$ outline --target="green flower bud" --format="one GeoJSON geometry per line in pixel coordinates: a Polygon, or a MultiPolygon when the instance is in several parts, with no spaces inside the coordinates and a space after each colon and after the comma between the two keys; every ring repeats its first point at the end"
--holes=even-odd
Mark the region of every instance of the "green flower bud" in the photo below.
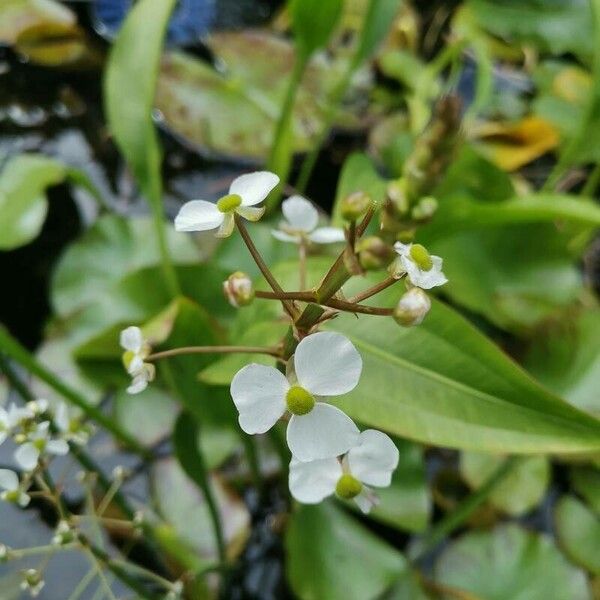
{"type": "Polygon", "coordinates": [[[340,498],[348,500],[354,498],[359,495],[363,487],[361,482],[349,473],[346,473],[341,476],[336,485],[336,493],[340,498]]]}
{"type": "Polygon", "coordinates": [[[291,386],[286,395],[286,401],[288,409],[293,415],[304,415],[312,411],[315,404],[315,400],[311,393],[300,386],[291,386]]]}
{"type": "Polygon", "coordinates": [[[431,302],[427,294],[422,289],[415,287],[407,291],[401,298],[394,310],[393,316],[397,323],[406,327],[417,325],[421,323],[431,308],[431,302]]]}
{"type": "Polygon", "coordinates": [[[253,302],[255,295],[254,287],[252,281],[248,275],[240,271],[237,271],[230,275],[227,280],[223,284],[224,295],[232,306],[236,308],[249,305],[253,302]]]}
{"type": "Polygon", "coordinates": [[[387,267],[396,255],[392,247],[387,244],[377,236],[369,236],[361,239],[357,244],[356,248],[360,265],[365,270],[375,270],[387,267]]]}
{"type": "Polygon", "coordinates": [[[354,221],[358,219],[366,213],[373,203],[372,199],[368,194],[359,191],[346,196],[342,201],[340,207],[341,216],[348,221],[354,221]]]}

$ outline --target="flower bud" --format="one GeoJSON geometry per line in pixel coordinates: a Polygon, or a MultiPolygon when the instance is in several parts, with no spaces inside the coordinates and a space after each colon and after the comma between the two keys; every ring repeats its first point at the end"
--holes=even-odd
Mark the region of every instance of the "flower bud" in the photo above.
{"type": "Polygon", "coordinates": [[[433,196],[427,196],[422,198],[412,210],[412,218],[417,221],[421,222],[430,220],[435,213],[438,207],[438,202],[433,196]]]}
{"type": "Polygon", "coordinates": [[[340,207],[341,216],[348,221],[355,221],[365,214],[372,205],[372,200],[370,196],[363,192],[359,191],[346,196],[342,201],[340,207]]]}
{"type": "Polygon", "coordinates": [[[248,275],[240,271],[237,271],[230,275],[227,280],[223,282],[223,287],[224,295],[232,306],[236,308],[251,304],[255,297],[254,287],[252,281],[248,275]]]}
{"type": "Polygon", "coordinates": [[[392,260],[396,254],[392,248],[377,236],[369,236],[362,239],[357,243],[356,248],[360,265],[364,270],[373,270],[385,268],[392,260]]]}
{"type": "Polygon", "coordinates": [[[417,325],[421,323],[431,308],[431,302],[427,294],[422,289],[414,287],[410,289],[402,296],[394,310],[393,316],[397,323],[406,327],[417,325]]]}

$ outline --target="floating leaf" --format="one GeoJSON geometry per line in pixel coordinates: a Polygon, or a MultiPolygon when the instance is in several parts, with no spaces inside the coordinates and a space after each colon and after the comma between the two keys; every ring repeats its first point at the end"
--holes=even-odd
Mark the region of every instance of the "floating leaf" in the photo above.
{"type": "MultiPolygon", "coordinates": [[[[537,506],[545,496],[550,479],[550,466],[547,458],[540,456],[522,458],[503,480],[496,485],[489,497],[489,502],[495,507],[512,516],[521,516],[537,506]]],[[[460,465],[461,474],[471,487],[476,490],[488,480],[506,458],[505,456],[470,452],[463,452],[461,456],[460,465]]]]}
{"type": "Polygon", "coordinates": [[[557,549],[549,537],[541,534],[529,533],[515,525],[502,525],[489,532],[469,532],[450,545],[435,565],[435,580],[442,585],[482,598],[498,600],[546,600],[550,598],[576,600],[592,600],[584,573],[571,565],[557,549]]]}
{"type": "Polygon", "coordinates": [[[408,569],[404,557],[330,502],[326,502],[316,506],[302,505],[293,513],[286,533],[287,565],[287,575],[293,590],[300,600],[362,600],[379,597],[408,569]]]}

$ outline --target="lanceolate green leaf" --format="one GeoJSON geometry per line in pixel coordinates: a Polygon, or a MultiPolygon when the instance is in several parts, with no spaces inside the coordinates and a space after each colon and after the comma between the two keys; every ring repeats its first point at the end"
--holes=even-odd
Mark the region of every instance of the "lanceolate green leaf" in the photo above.
{"type": "Polygon", "coordinates": [[[342,0],[328,0],[324,2],[320,0],[291,0],[289,7],[291,22],[296,44],[300,55],[306,59],[318,49],[326,45],[333,30],[341,15],[343,4],[342,0]]]}
{"type": "MultiPolygon", "coordinates": [[[[394,325],[387,319],[366,316],[359,319],[349,316],[337,319],[330,327],[349,336],[360,352],[364,361],[362,378],[357,388],[337,403],[349,415],[365,424],[427,443],[458,448],[517,453],[574,452],[600,449],[600,422],[573,408],[541,387],[464,319],[442,303],[434,302],[431,312],[419,327],[405,329],[394,325]]],[[[387,297],[387,304],[393,303],[394,291],[381,296],[387,297]]]]}

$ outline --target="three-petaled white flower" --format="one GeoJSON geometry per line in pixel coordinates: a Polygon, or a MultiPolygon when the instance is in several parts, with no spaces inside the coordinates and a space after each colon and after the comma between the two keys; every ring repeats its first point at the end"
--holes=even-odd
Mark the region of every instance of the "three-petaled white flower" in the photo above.
{"type": "Polygon", "coordinates": [[[358,383],[362,368],[362,360],[357,350],[348,339],[338,333],[320,332],[305,337],[298,345],[293,358],[293,366],[287,378],[276,368],[252,363],[241,369],[234,377],[231,384],[231,395],[238,410],[240,427],[248,434],[266,433],[286,412],[292,413],[287,429],[287,442],[292,453],[299,461],[308,461],[341,455],[356,443],[360,432],[353,421],[341,410],[317,399],[344,394],[352,390],[358,383]]]}
{"type": "Polygon", "coordinates": [[[22,507],[26,507],[30,501],[30,497],[20,488],[19,477],[14,471],[7,469],[0,469],[0,489],[4,490],[0,494],[0,499],[15,503],[22,507]]]}
{"type": "Polygon", "coordinates": [[[323,227],[317,228],[319,217],[317,210],[308,200],[298,195],[294,195],[282,202],[282,210],[285,220],[280,223],[278,230],[272,230],[272,235],[281,241],[296,243],[307,240],[319,244],[343,242],[345,238],[343,229],[332,227],[323,227]]]}
{"type": "Polygon", "coordinates": [[[219,228],[216,237],[228,237],[233,232],[235,212],[249,221],[257,221],[264,213],[264,208],[257,208],[256,205],[263,201],[279,182],[279,177],[273,173],[266,171],[261,171],[240,176],[231,183],[228,194],[219,199],[216,204],[203,200],[192,200],[183,205],[175,219],[175,229],[181,232],[204,231],[219,228]]]}
{"type": "Polygon", "coordinates": [[[5,441],[8,436],[12,433],[13,429],[26,420],[33,419],[35,415],[29,407],[18,407],[12,402],[7,411],[4,407],[0,407],[0,444],[5,441]]]}
{"type": "Polygon", "coordinates": [[[141,392],[147,387],[148,383],[154,379],[155,373],[155,368],[153,364],[144,361],[150,355],[151,351],[150,345],[144,338],[140,327],[131,326],[120,332],[120,345],[125,351],[122,358],[123,362],[128,374],[132,376],[132,383],[127,389],[128,394],[136,394],[141,392]]]}
{"type": "Polygon", "coordinates": [[[294,498],[300,502],[310,504],[316,504],[335,493],[343,499],[353,499],[364,513],[368,513],[377,502],[377,497],[368,486],[385,487],[390,486],[392,473],[398,465],[399,453],[389,436],[377,430],[365,430],[360,434],[357,444],[351,448],[341,461],[336,458],[327,458],[310,462],[301,462],[292,458],[289,475],[289,487],[294,498]]]}
{"type": "Polygon", "coordinates": [[[90,433],[90,428],[83,424],[79,418],[71,415],[67,406],[64,402],[61,402],[56,410],[54,418],[54,422],[63,439],[79,445],[84,445],[89,441],[90,433]]]}
{"type": "Polygon", "coordinates": [[[409,281],[415,286],[424,289],[428,289],[445,284],[448,280],[442,271],[443,261],[441,257],[429,254],[425,247],[419,244],[404,244],[400,242],[396,242],[394,247],[399,256],[401,271],[406,271],[409,281]]]}
{"type": "Polygon", "coordinates": [[[27,435],[27,441],[20,445],[15,452],[14,457],[20,468],[26,471],[32,471],[38,464],[40,457],[46,454],[61,455],[66,455],[69,450],[68,444],[64,439],[52,438],[49,431],[50,422],[46,421],[39,424],[32,432],[27,435]]]}

